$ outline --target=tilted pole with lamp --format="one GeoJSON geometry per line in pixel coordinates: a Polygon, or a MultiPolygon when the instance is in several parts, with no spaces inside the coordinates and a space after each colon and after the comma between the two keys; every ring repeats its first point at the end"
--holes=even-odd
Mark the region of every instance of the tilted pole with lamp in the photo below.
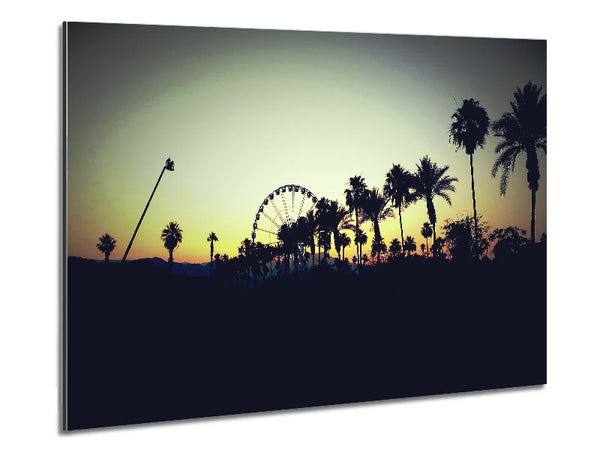
{"type": "Polygon", "coordinates": [[[127,257],[136,235],[145,215],[148,208],[156,190],[160,182],[165,170],[174,171],[174,161],[169,158],[166,161],[155,186],[148,201],[134,232],[125,252],[121,262],[125,262],[127,257]]]}

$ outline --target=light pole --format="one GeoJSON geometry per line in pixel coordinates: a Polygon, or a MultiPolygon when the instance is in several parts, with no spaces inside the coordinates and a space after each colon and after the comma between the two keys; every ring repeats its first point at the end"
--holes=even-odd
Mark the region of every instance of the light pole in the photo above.
{"type": "Polygon", "coordinates": [[[164,173],[165,169],[170,171],[174,171],[174,161],[169,158],[166,161],[164,166],[161,171],[160,175],[154,188],[144,210],[134,232],[125,252],[121,262],[125,262],[138,230],[142,222],[148,208],[155,192],[164,173]]]}

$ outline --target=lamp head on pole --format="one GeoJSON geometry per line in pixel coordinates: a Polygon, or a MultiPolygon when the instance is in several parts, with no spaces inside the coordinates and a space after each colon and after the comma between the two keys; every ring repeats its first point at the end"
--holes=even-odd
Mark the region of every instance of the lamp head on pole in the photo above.
{"type": "Polygon", "coordinates": [[[165,168],[170,171],[174,171],[174,161],[169,158],[168,158],[165,163],[165,168]]]}

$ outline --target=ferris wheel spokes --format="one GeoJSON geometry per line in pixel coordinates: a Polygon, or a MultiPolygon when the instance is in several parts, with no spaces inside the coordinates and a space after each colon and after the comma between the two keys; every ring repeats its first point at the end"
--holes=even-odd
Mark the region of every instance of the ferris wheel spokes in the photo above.
{"type": "Polygon", "coordinates": [[[292,220],[290,219],[290,215],[288,209],[287,204],[285,200],[285,196],[282,196],[280,197],[283,204],[283,208],[287,221],[286,223],[291,224],[292,220]]]}
{"type": "Polygon", "coordinates": [[[312,210],[317,202],[317,197],[310,191],[302,186],[290,184],[281,186],[270,193],[263,201],[256,214],[253,226],[252,237],[254,242],[257,237],[257,232],[268,233],[262,237],[272,240],[273,236],[277,236],[279,230],[283,224],[291,225],[301,216],[306,198],[313,202],[309,211],[312,210]],[[271,224],[267,223],[267,227],[263,226],[259,228],[258,224],[262,214],[271,224]],[[296,194],[301,195],[300,206],[298,207],[295,199],[296,194]],[[280,202],[276,201],[279,197],[280,202]]]}
{"type": "Polygon", "coordinates": [[[275,210],[277,215],[281,221],[281,224],[285,223],[284,219],[283,219],[279,210],[277,207],[276,203],[273,201],[271,201],[271,204],[275,210]]]}
{"type": "MultiPolygon", "coordinates": [[[[262,214],[264,216],[272,223],[276,226],[278,227],[282,224],[277,224],[272,218],[263,211],[262,210],[260,214],[262,214]]],[[[257,213],[257,217],[259,218],[260,217],[257,213]]]]}
{"type": "Polygon", "coordinates": [[[269,230],[264,229],[257,227],[256,230],[264,232],[277,236],[277,233],[274,232],[269,230]]]}

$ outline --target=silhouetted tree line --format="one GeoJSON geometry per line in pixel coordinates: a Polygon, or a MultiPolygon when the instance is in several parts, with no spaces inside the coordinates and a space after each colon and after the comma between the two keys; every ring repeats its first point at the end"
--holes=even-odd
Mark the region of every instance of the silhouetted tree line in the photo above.
{"type": "MultiPolygon", "coordinates": [[[[308,213],[292,223],[283,224],[277,232],[278,243],[269,245],[244,239],[235,257],[214,253],[214,245],[219,239],[213,231],[206,239],[210,244],[210,274],[216,278],[240,286],[256,286],[271,278],[287,278],[301,276],[310,269],[329,267],[331,252],[335,250],[334,264],[337,270],[349,270],[349,262],[345,256],[345,249],[352,244],[352,238],[344,231],[353,230],[356,253],[352,261],[359,269],[368,263],[396,262],[408,258],[430,258],[463,261],[487,259],[486,254],[493,242],[492,255],[499,261],[518,255],[528,243],[524,230],[513,226],[490,231],[490,226],[477,211],[473,156],[477,148],[483,149],[490,129],[500,142],[495,149],[497,156],[490,173],[494,177],[501,171],[500,196],[505,195],[509,176],[516,166],[516,159],[522,153],[526,155],[527,182],[531,193],[531,225],[529,243],[535,243],[535,207],[540,175],[537,150],[546,151],[546,95],[540,96],[542,88],[529,82],[514,93],[514,100],[510,102],[510,111],[503,114],[498,120],[491,122],[486,110],[476,99],[465,99],[452,115],[448,140],[469,156],[473,215],[445,221],[438,236],[438,219],[434,201],[441,199],[451,205],[451,196],[459,179],[448,175],[449,166],[440,166],[425,154],[418,162],[415,171],[411,172],[399,164],[394,164],[387,173],[383,188],[369,187],[361,175],[351,177],[344,192],[345,204],[322,197],[308,213]],[[423,224],[420,232],[425,241],[418,256],[414,236],[404,236],[403,215],[408,207],[419,201],[426,203],[428,221],[423,224]],[[379,228],[382,221],[395,217],[395,210],[398,214],[400,239],[394,237],[388,248],[379,228]],[[363,250],[369,239],[360,226],[369,223],[373,234],[369,255],[363,250]]],[[[168,268],[172,271],[173,253],[182,241],[182,230],[177,222],[169,222],[161,234],[164,247],[169,251],[168,268]]],[[[96,247],[105,255],[106,263],[116,244],[116,239],[104,233],[96,247]]]]}

